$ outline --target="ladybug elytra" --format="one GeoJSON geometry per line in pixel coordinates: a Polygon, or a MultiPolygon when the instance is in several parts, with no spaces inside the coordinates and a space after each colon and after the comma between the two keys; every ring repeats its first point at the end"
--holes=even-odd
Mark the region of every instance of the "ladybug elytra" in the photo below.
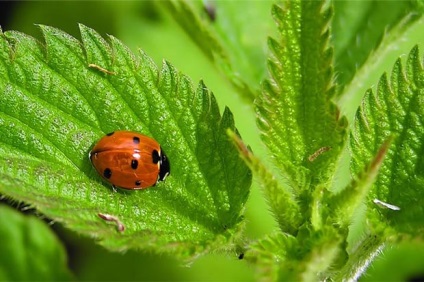
{"type": "Polygon", "coordinates": [[[89,155],[91,161],[96,170],[103,178],[114,186],[132,190],[135,189],[144,189],[153,186],[159,182],[164,180],[170,174],[170,164],[166,155],[157,141],[147,136],[138,133],[127,131],[116,131],[106,135],[94,146],[89,155]]]}

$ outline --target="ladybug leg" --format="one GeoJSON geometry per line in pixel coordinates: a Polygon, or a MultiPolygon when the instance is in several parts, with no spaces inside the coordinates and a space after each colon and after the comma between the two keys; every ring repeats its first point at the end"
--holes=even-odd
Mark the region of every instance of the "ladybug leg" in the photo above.
{"type": "Polygon", "coordinates": [[[112,185],[112,188],[115,193],[119,192],[118,191],[115,185],[112,185]]]}

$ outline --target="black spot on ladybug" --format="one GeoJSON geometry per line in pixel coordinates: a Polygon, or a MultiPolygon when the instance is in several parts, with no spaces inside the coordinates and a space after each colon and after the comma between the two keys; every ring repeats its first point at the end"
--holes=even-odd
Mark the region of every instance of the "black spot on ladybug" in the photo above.
{"type": "Polygon", "coordinates": [[[154,164],[157,164],[160,160],[161,159],[158,151],[157,150],[153,150],[152,153],[152,160],[154,164]]]}
{"type": "Polygon", "coordinates": [[[133,143],[135,144],[139,144],[140,142],[140,138],[136,136],[134,136],[133,139],[133,143]]]}
{"type": "Polygon", "coordinates": [[[110,136],[114,134],[116,132],[111,132],[105,135],[110,136]]]}
{"type": "Polygon", "coordinates": [[[106,179],[110,179],[112,175],[112,173],[111,169],[107,168],[103,171],[103,175],[106,179]]]}
{"type": "Polygon", "coordinates": [[[131,163],[131,168],[135,170],[136,168],[137,170],[138,165],[138,161],[136,160],[132,160],[131,163]]]}
{"type": "Polygon", "coordinates": [[[136,186],[140,186],[141,185],[141,181],[140,180],[136,180],[135,183],[136,186]]]}

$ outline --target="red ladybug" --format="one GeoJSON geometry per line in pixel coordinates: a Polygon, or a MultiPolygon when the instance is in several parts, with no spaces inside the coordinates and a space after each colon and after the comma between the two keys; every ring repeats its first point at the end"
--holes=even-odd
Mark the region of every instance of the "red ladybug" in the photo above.
{"type": "Polygon", "coordinates": [[[90,159],[97,172],[106,180],[115,186],[127,189],[143,189],[152,186],[165,179],[170,174],[170,164],[166,155],[156,140],[144,135],[138,133],[127,131],[117,131],[108,134],[101,139],[94,147],[89,154],[90,159]]]}

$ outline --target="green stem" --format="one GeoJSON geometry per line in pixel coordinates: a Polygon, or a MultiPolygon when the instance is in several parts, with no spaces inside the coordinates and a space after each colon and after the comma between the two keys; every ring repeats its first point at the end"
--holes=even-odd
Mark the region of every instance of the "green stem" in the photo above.
{"type": "Polygon", "coordinates": [[[386,246],[385,241],[382,237],[374,234],[370,234],[360,242],[356,248],[349,254],[349,258],[347,262],[343,268],[338,272],[332,280],[337,281],[357,281],[363,274],[378,255],[383,251],[386,246]]]}

